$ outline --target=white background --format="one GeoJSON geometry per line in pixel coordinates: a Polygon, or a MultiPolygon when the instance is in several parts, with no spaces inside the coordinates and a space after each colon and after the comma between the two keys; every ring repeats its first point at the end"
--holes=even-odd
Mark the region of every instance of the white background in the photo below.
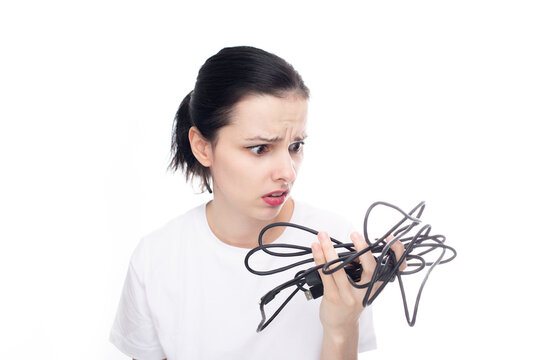
{"type": "Polygon", "coordinates": [[[173,118],[180,101],[192,89],[198,69],[207,58],[226,46],[251,45],[276,53],[294,65],[312,91],[306,157],[292,196],[343,214],[360,228],[365,210],[375,200],[386,200],[409,210],[421,200],[428,202],[424,218],[458,250],[458,259],[435,270],[425,288],[416,327],[407,326],[396,284],[392,284],[374,304],[379,350],[362,355],[368,359],[408,358],[423,359],[452,359],[458,356],[523,356],[535,354],[538,331],[538,242],[539,160],[538,130],[540,90],[540,11],[536,1],[412,1],[332,2],[298,1],[246,2],[108,1],[10,1],[0,4],[0,172],[0,359],[125,359],[107,340],[132,250],[143,235],[208,198],[185,182],[182,174],[166,172],[173,118]]]}

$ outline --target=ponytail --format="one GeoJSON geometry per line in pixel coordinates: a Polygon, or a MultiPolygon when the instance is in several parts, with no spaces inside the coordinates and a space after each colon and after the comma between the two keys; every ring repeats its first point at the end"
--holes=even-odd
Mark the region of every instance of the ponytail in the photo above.
{"type": "Polygon", "coordinates": [[[194,176],[198,176],[202,179],[201,192],[207,190],[212,194],[212,190],[209,183],[209,170],[198,162],[192,152],[188,135],[190,129],[194,124],[191,117],[190,104],[193,91],[190,91],[182,101],[174,119],[171,146],[172,159],[167,169],[174,171],[180,169],[185,173],[186,181],[193,180],[194,176]]]}

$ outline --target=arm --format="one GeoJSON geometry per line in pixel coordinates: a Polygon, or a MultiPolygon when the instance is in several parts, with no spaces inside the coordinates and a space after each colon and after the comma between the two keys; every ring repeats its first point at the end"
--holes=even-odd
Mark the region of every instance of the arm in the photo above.
{"type": "MultiPolygon", "coordinates": [[[[335,359],[344,360],[356,360],[358,343],[358,319],[364,308],[362,304],[367,289],[359,289],[352,287],[344,270],[342,269],[330,275],[325,275],[319,269],[324,288],[324,293],[320,308],[320,318],[323,328],[323,338],[321,352],[321,360],[335,359]]],[[[311,246],[316,265],[320,265],[338,258],[337,254],[329,237],[326,232],[320,232],[318,236],[319,242],[311,246]]],[[[358,258],[363,268],[360,284],[370,283],[376,264],[375,260],[370,250],[358,258]]],[[[354,232],[350,236],[358,252],[368,247],[360,233],[354,232]]],[[[404,254],[404,248],[400,241],[391,246],[398,259],[404,254]]],[[[400,268],[402,272],[406,266],[405,261],[400,268]]],[[[377,288],[377,283],[372,291],[375,292],[377,288]]]]}
{"type": "Polygon", "coordinates": [[[347,330],[334,332],[324,329],[323,334],[323,338],[321,350],[321,360],[334,359],[353,360],[357,360],[358,336],[358,325],[347,330]]]}

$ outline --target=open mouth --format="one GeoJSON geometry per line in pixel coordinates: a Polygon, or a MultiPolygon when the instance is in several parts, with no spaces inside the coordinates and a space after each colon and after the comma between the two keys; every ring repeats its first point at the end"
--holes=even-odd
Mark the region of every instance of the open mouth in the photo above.
{"type": "Polygon", "coordinates": [[[273,206],[280,205],[284,203],[289,191],[285,191],[283,192],[274,192],[263,196],[263,200],[268,204],[273,206]]]}
{"type": "Polygon", "coordinates": [[[268,196],[270,197],[280,197],[286,195],[286,192],[281,192],[283,193],[275,193],[268,196]]]}
{"type": "Polygon", "coordinates": [[[289,191],[286,191],[282,192],[275,192],[268,194],[262,197],[278,198],[287,195],[289,191]]]}

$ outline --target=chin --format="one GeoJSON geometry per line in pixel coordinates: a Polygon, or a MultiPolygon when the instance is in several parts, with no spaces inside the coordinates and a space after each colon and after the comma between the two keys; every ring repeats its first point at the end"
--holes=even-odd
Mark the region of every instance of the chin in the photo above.
{"type": "Polygon", "coordinates": [[[263,218],[264,216],[264,220],[271,220],[278,216],[280,212],[283,207],[283,205],[279,206],[278,206],[265,209],[261,215],[263,218]]]}
{"type": "Polygon", "coordinates": [[[264,203],[264,208],[259,212],[260,216],[256,217],[261,220],[265,220],[266,221],[275,219],[279,214],[283,208],[283,207],[286,203],[285,201],[282,205],[276,206],[269,206],[265,204],[264,203]]]}

